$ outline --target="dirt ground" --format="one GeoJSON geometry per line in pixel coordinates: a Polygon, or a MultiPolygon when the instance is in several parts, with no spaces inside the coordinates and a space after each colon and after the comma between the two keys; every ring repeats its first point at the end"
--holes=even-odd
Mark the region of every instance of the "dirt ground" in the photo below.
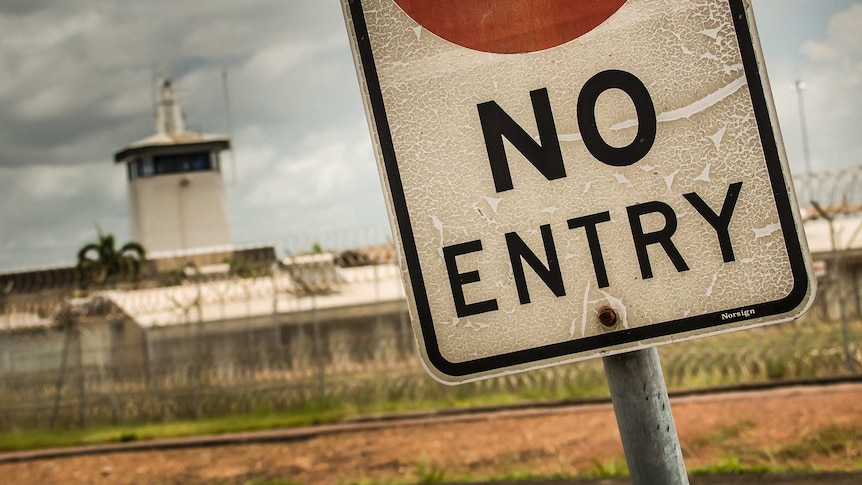
{"type": "MultiPolygon", "coordinates": [[[[202,483],[247,483],[276,478],[304,484],[343,484],[449,478],[511,477],[525,474],[596,473],[620,468],[625,461],[611,405],[592,405],[577,407],[501,412],[469,417],[389,426],[377,430],[343,431],[286,443],[254,444],[160,451],[130,452],[33,461],[0,465],[0,483],[119,483],[123,484],[202,483]]],[[[862,467],[862,453],[858,437],[862,431],[862,385],[855,384],[682,398],[671,402],[688,469],[725,463],[769,463],[802,467],[811,465],[831,471],[862,467]],[[857,437],[844,440],[847,434],[857,437]]]]}

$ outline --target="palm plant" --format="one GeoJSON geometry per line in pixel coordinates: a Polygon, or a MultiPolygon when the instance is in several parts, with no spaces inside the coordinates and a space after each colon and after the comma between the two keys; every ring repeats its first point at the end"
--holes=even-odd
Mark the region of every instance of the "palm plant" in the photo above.
{"type": "Polygon", "coordinates": [[[115,246],[115,240],[113,234],[103,234],[101,229],[97,228],[98,236],[98,241],[84,245],[78,252],[76,270],[80,287],[85,288],[92,284],[103,285],[110,279],[117,278],[127,280],[137,280],[146,255],[145,249],[137,242],[128,242],[118,249],[115,246]]]}

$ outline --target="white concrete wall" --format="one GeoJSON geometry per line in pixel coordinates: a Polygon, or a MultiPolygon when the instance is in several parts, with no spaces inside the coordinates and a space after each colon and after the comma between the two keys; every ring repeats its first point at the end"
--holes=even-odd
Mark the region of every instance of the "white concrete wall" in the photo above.
{"type": "Polygon", "coordinates": [[[129,210],[132,239],[142,244],[148,252],[173,251],[199,247],[230,245],[231,239],[221,173],[213,171],[138,177],[129,183],[129,210]],[[185,186],[181,183],[184,178],[189,182],[185,186]]]}
{"type": "MultiPolygon", "coordinates": [[[[66,334],[62,331],[51,328],[41,333],[12,333],[0,334],[0,375],[11,373],[51,372],[59,370],[62,364],[62,353],[66,334]]],[[[85,367],[93,367],[104,368],[110,365],[110,330],[107,324],[80,327],[82,363],[85,367]]],[[[67,360],[67,369],[76,369],[78,342],[72,339],[67,360]]]]}

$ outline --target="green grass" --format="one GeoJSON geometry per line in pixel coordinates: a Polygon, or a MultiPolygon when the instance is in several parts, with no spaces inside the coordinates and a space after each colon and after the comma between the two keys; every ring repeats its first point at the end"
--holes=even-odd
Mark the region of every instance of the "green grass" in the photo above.
{"type": "Polygon", "coordinates": [[[751,464],[745,463],[735,456],[730,456],[717,463],[701,467],[689,468],[688,473],[694,475],[706,475],[753,474],[776,473],[787,472],[790,468],[759,463],[751,464]]]}
{"type": "Polygon", "coordinates": [[[708,435],[701,437],[695,438],[686,443],[687,447],[695,448],[704,446],[717,445],[725,443],[734,438],[738,438],[746,431],[754,427],[754,423],[747,420],[742,420],[738,422],[727,426],[720,427],[708,435]]]}
{"type": "Polygon", "coordinates": [[[849,471],[862,469],[862,431],[854,427],[831,425],[822,428],[794,442],[780,444],[774,447],[755,447],[738,439],[747,427],[743,421],[739,425],[723,428],[703,439],[697,439],[698,444],[689,442],[689,446],[707,446],[716,447],[723,451],[725,458],[717,463],[690,469],[691,474],[784,473],[809,473],[821,470],[815,464],[819,458],[826,457],[833,459],[838,469],[849,471]]]}
{"type": "Polygon", "coordinates": [[[10,451],[123,442],[220,434],[236,432],[324,424],[337,422],[349,414],[347,407],[335,402],[312,402],[305,406],[281,413],[238,415],[192,421],[177,421],[168,423],[97,427],[81,429],[66,429],[54,430],[46,429],[0,432],[0,451],[10,451]]]}
{"type": "MultiPolygon", "coordinates": [[[[368,416],[372,417],[389,413],[400,413],[447,409],[467,409],[471,407],[535,402],[538,398],[534,396],[524,396],[517,394],[496,393],[487,395],[447,396],[436,399],[369,402],[365,404],[350,403],[340,398],[310,401],[293,407],[286,411],[276,412],[263,408],[253,414],[242,414],[198,420],[182,420],[163,423],[90,427],[82,429],[45,429],[17,430],[0,432],[0,451],[13,451],[126,442],[219,434],[335,423],[350,417],[368,416]]],[[[430,470],[423,470],[419,475],[432,474],[430,470]]],[[[601,395],[601,390],[592,390],[593,395],[601,395]]],[[[556,399],[560,394],[553,394],[556,399]]]]}
{"type": "Polygon", "coordinates": [[[798,442],[782,446],[774,455],[778,460],[795,460],[804,461],[810,456],[817,455],[835,458],[841,460],[853,461],[857,462],[857,466],[862,466],[862,430],[854,427],[831,425],[820,429],[798,442]]]}
{"type": "MultiPolygon", "coordinates": [[[[343,483],[346,485],[403,485],[432,484],[455,483],[468,480],[464,477],[453,477],[444,469],[428,463],[427,455],[423,454],[421,457],[413,462],[413,468],[402,476],[397,478],[382,480],[370,478],[364,475],[357,479],[350,480],[343,483]]],[[[257,485],[256,481],[253,485],[257,485]]]]}
{"type": "Polygon", "coordinates": [[[415,483],[422,484],[434,484],[446,482],[448,478],[446,471],[434,465],[429,464],[427,461],[427,456],[423,455],[418,461],[414,463],[415,470],[414,472],[417,479],[415,483]]]}
{"type": "MultiPolygon", "coordinates": [[[[376,479],[365,476],[340,482],[343,485],[406,485],[429,484],[451,484],[484,482],[488,483],[545,480],[562,480],[582,478],[595,478],[600,477],[609,478],[629,475],[623,459],[609,461],[607,464],[597,464],[595,468],[585,473],[568,473],[564,472],[542,473],[535,471],[510,471],[505,473],[487,474],[451,474],[446,470],[418,462],[414,463],[414,468],[399,477],[382,479],[376,479]],[[619,462],[623,462],[620,469],[619,462]]],[[[281,481],[251,481],[246,485],[281,485],[281,481]]],[[[286,482],[292,485],[294,482],[286,482]]]]}
{"type": "Polygon", "coordinates": [[[552,480],[563,480],[584,477],[574,472],[563,472],[543,473],[532,470],[516,470],[507,472],[503,474],[490,477],[478,478],[493,482],[498,481],[502,482],[521,481],[552,480]]]}
{"type": "Polygon", "coordinates": [[[298,482],[290,480],[262,480],[258,481],[254,480],[245,483],[244,485],[302,485],[301,482],[298,482]]]}
{"type": "Polygon", "coordinates": [[[593,461],[593,467],[583,475],[590,478],[610,478],[628,476],[629,472],[626,462],[624,458],[618,458],[605,462],[593,461]]]}

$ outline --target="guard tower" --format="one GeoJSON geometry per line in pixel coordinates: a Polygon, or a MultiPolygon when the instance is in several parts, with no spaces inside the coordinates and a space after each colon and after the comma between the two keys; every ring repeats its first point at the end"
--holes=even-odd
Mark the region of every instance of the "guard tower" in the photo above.
{"type": "Polygon", "coordinates": [[[226,137],[186,131],[180,105],[174,95],[170,81],[163,81],[156,107],[156,134],[131,144],[114,155],[115,162],[126,164],[128,180],[128,208],[132,239],[142,244],[150,254],[168,251],[179,251],[195,248],[231,245],[230,229],[227,216],[219,153],[230,148],[230,139],[226,137]]]}

